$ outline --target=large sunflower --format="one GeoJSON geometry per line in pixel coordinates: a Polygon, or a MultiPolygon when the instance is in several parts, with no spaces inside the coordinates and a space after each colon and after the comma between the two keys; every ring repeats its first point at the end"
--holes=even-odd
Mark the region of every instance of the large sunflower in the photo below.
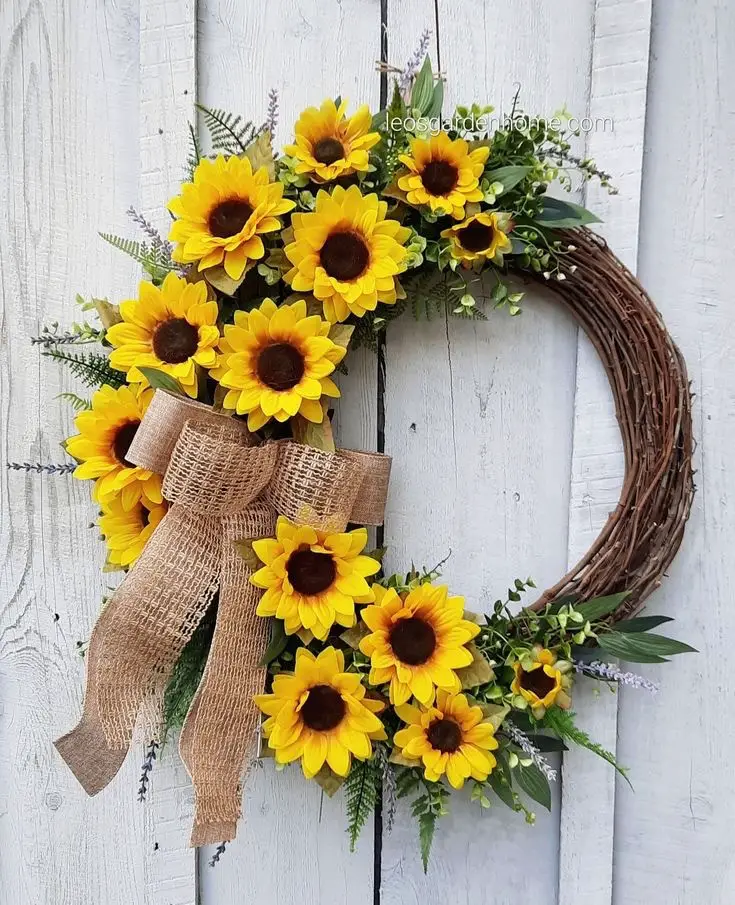
{"type": "Polygon", "coordinates": [[[571,705],[571,698],[568,692],[571,688],[570,663],[566,661],[560,661],[553,651],[536,645],[528,657],[516,662],[513,667],[515,675],[511,685],[511,691],[522,698],[521,704],[525,701],[537,719],[542,719],[547,709],[555,705],[563,709],[568,709],[571,705]]]}
{"type": "Polygon", "coordinates": [[[322,423],[324,415],[321,397],[340,397],[340,391],[329,376],[346,353],[346,349],[329,339],[330,324],[315,315],[307,316],[306,302],[302,300],[279,308],[271,299],[265,299],[259,308],[249,312],[235,311],[233,325],[226,325],[219,347],[221,353],[216,367],[210,374],[227,390],[223,402],[224,407],[241,415],[248,414],[248,430],[256,431],[272,418],[282,422],[298,414],[315,423],[322,423]]]}
{"type": "Polygon", "coordinates": [[[163,371],[177,380],[189,396],[196,398],[198,390],[198,376],[197,367],[210,368],[216,364],[216,348],[220,334],[217,326],[218,308],[216,301],[207,301],[207,288],[205,282],[190,283],[172,273],[167,275],[160,289],[149,282],[141,281],[138,299],[123,302],[120,306],[122,322],[109,327],[106,337],[115,348],[110,357],[112,367],[127,372],[128,382],[145,385],[149,383],[139,368],[144,367],[163,371]]]}
{"type": "Polygon", "coordinates": [[[108,549],[108,560],[109,564],[127,568],[137,560],[151,535],[167,511],[166,503],[147,505],[141,501],[128,510],[124,509],[120,497],[112,498],[104,507],[98,523],[108,549]]]}
{"type": "Polygon", "coordinates": [[[510,218],[509,214],[500,214],[496,212],[483,212],[470,217],[460,223],[442,231],[441,236],[448,239],[452,256],[467,265],[495,259],[497,263],[502,263],[502,255],[508,253],[513,246],[507,234],[510,218]]]}
{"type": "Polygon", "coordinates": [[[261,539],[253,542],[254,552],[265,565],[251,577],[252,583],[266,590],[257,608],[258,615],[283,619],[286,633],[292,634],[303,628],[310,629],[318,639],[324,640],[334,623],[347,627],[355,625],[355,603],[372,602],[374,594],[365,579],[379,571],[381,563],[361,553],[367,542],[367,531],[364,527],[345,533],[331,533],[293,524],[281,516],[277,522],[275,539],[261,539]]]}
{"type": "Polygon", "coordinates": [[[359,674],[345,672],[343,653],[329,646],[316,657],[307,648],[297,649],[294,674],[278,674],[273,681],[273,693],[254,696],[255,703],[269,718],[264,722],[263,730],[277,762],[283,764],[301,759],[304,776],[312,779],[326,763],[338,776],[346,776],[350,771],[352,755],[361,760],[368,759],[372,753],[371,740],[382,740],[386,738],[382,723],[375,714],[384,708],[381,702],[367,698],[359,674]]]}
{"type": "Polygon", "coordinates": [[[309,291],[323,303],[325,317],[332,322],[343,321],[352,313],[359,317],[375,309],[378,303],[392,304],[396,302],[400,288],[395,277],[405,269],[408,251],[403,247],[411,232],[396,220],[386,219],[387,203],[374,194],[363,196],[357,185],[346,189],[337,185],[331,195],[322,189],[317,194],[315,210],[311,213],[292,215],[293,241],[285,246],[286,255],[294,266],[284,277],[296,292],[309,291]]]}
{"type": "Polygon", "coordinates": [[[80,433],[68,439],[65,444],[66,451],[80,463],[73,473],[79,479],[96,479],[93,498],[103,506],[118,496],[123,509],[129,512],[142,498],[149,505],[162,504],[161,479],[158,474],[136,466],[126,458],[130,446],[153,394],[149,389],[136,395],[133,388],[126,386],[116,389],[105,385],[93,395],[91,409],[77,414],[75,424],[80,433]]]}
{"type": "Polygon", "coordinates": [[[303,111],[295,126],[295,144],[287,146],[284,150],[298,161],[294,171],[298,174],[308,174],[313,181],[324,183],[357,172],[365,172],[368,168],[368,150],[380,141],[379,133],[370,131],[372,119],[368,106],[362,105],[351,118],[346,118],[347,101],[342,101],[338,108],[333,100],[325,100],[319,109],[311,107],[303,111]]]}
{"type": "Polygon", "coordinates": [[[436,706],[421,708],[406,704],[395,706],[396,713],[407,726],[395,733],[394,742],[400,749],[403,757],[423,764],[425,779],[436,783],[444,774],[454,788],[461,788],[468,777],[484,782],[497,764],[492,751],[498,748],[493,725],[484,719],[480,706],[471,706],[464,694],[452,695],[440,690],[437,694],[436,706]]]}
{"type": "Polygon", "coordinates": [[[465,203],[480,201],[484,195],[478,184],[491,149],[485,146],[470,151],[468,143],[462,139],[451,140],[444,131],[428,139],[415,139],[411,141],[410,154],[399,155],[399,159],[409,171],[398,178],[398,187],[407,194],[408,203],[415,206],[428,205],[431,211],[438,214],[449,214],[456,219],[463,219],[465,203]]]}
{"type": "Polygon", "coordinates": [[[291,210],[296,203],[283,198],[283,185],[279,182],[270,183],[266,167],[261,167],[254,172],[249,159],[235,156],[227,157],[219,156],[214,160],[202,160],[196,168],[192,182],[183,184],[181,194],[170,201],[167,207],[176,218],[168,237],[177,244],[173,254],[174,260],[183,263],[198,262],[199,271],[222,263],[228,276],[235,280],[241,277],[248,263],[263,258],[265,250],[261,235],[279,230],[281,226],[278,216],[291,210]]]}
{"type": "Polygon", "coordinates": [[[461,684],[455,670],[472,663],[472,653],[464,646],[479,633],[479,626],[464,619],[464,598],[457,596],[449,598],[447,587],[425,583],[400,596],[395,590],[374,585],[375,605],[366,607],[361,614],[363,620],[372,632],[360,641],[360,650],[371,658],[370,683],[376,686],[390,682],[390,700],[393,705],[403,704],[413,695],[424,705],[433,703],[436,687],[452,692],[460,692],[461,684]]]}

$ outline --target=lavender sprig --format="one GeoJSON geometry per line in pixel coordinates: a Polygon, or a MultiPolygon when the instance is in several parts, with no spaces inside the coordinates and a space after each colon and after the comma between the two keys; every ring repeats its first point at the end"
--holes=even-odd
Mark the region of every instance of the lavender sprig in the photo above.
{"type": "Polygon", "coordinates": [[[635,673],[623,671],[613,664],[606,664],[598,661],[594,661],[588,664],[574,661],[574,666],[576,673],[636,688],[643,688],[654,694],[659,691],[659,685],[635,673]]]}
{"type": "Polygon", "coordinates": [[[377,756],[379,761],[382,773],[383,824],[389,834],[392,830],[394,823],[397,806],[397,784],[395,771],[392,764],[388,762],[388,750],[381,746],[378,750],[377,756]]]}
{"type": "Polygon", "coordinates": [[[278,123],[279,111],[279,97],[277,89],[273,88],[268,92],[268,105],[265,126],[273,138],[278,123]]]}
{"type": "Polygon", "coordinates": [[[160,232],[141,214],[131,206],[126,213],[141,229],[150,240],[151,244],[151,249],[158,252],[168,260],[170,260],[173,249],[172,244],[161,236],[160,232]]]}
{"type": "Polygon", "coordinates": [[[420,68],[427,53],[431,36],[431,30],[426,28],[421,36],[418,46],[407,62],[399,77],[399,90],[403,93],[408,91],[412,80],[420,68]]]}
{"type": "Polygon", "coordinates": [[[545,777],[550,782],[556,781],[557,775],[556,770],[553,769],[527,735],[511,722],[506,720],[503,725],[503,729],[506,734],[523,752],[526,756],[532,760],[534,764],[545,777]]]}
{"type": "Polygon", "coordinates": [[[59,464],[47,463],[34,463],[26,462],[22,463],[12,462],[7,462],[7,468],[16,471],[22,470],[29,472],[50,474],[71,474],[77,467],[76,463],[63,463],[59,464]]]}
{"type": "Polygon", "coordinates": [[[209,863],[209,867],[211,868],[215,867],[224,853],[226,849],[226,842],[221,842],[217,847],[209,863]]]}
{"type": "Polygon", "coordinates": [[[155,741],[151,741],[146,751],[145,757],[142,766],[142,770],[138,795],[138,802],[145,802],[150,780],[150,774],[154,766],[157,755],[157,750],[159,746],[155,741]]]}

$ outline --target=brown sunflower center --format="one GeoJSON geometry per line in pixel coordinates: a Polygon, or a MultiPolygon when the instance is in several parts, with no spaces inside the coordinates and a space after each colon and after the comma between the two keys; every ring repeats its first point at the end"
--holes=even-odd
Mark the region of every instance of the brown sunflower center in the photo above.
{"type": "Polygon", "coordinates": [[[178,364],[184,362],[196,353],[198,347],[199,337],[198,329],[183,318],[172,318],[158,325],[152,337],[152,349],[160,361],[172,364],[178,364]]]}
{"type": "Polygon", "coordinates": [[[356,279],[365,271],[369,264],[370,258],[369,250],[365,241],[360,235],[349,231],[331,233],[320,250],[320,261],[321,265],[329,276],[340,281],[348,281],[356,279]]]}
{"type": "Polygon", "coordinates": [[[450,719],[438,719],[431,723],[427,731],[427,737],[429,742],[434,749],[446,753],[451,753],[455,751],[460,747],[462,740],[462,734],[460,726],[454,721],[450,719]]]}
{"type": "Polygon", "coordinates": [[[340,159],[343,159],[345,155],[344,148],[340,141],[333,137],[326,137],[321,139],[314,145],[313,152],[314,158],[320,163],[327,165],[331,164],[340,159]]]}
{"type": "Polygon", "coordinates": [[[140,421],[132,421],[124,424],[119,427],[115,434],[112,445],[112,451],[115,458],[121,466],[132,468],[137,466],[126,458],[128,451],[140,424],[140,421]]]}
{"type": "Polygon", "coordinates": [[[296,592],[309,596],[318,594],[330,587],[336,576],[336,568],[332,555],[308,550],[301,550],[293,553],[289,558],[286,570],[289,580],[296,592]]]}
{"type": "Polygon", "coordinates": [[[277,391],[290,390],[299,383],[305,373],[305,365],[302,353],[294,346],[289,343],[275,343],[265,347],[259,354],[257,361],[257,371],[259,379],[267,386],[277,391]]]}
{"type": "Polygon", "coordinates": [[[553,690],[556,684],[555,679],[547,675],[542,666],[529,672],[524,671],[521,673],[520,684],[522,688],[535,694],[539,699],[543,699],[549,692],[553,690]]]}
{"type": "Polygon", "coordinates": [[[446,195],[454,189],[458,181],[459,173],[456,167],[448,162],[443,160],[435,160],[430,162],[426,165],[421,173],[422,183],[429,193],[436,196],[442,196],[446,195]]]}
{"type": "Polygon", "coordinates": [[[461,246],[468,251],[473,252],[479,252],[485,250],[491,246],[494,236],[494,227],[477,222],[473,222],[472,224],[458,231],[458,236],[461,246]]]}
{"type": "Polygon", "coordinates": [[[433,628],[421,618],[411,617],[398,621],[391,631],[389,641],[391,648],[400,661],[408,665],[420,665],[428,661],[436,647],[436,638],[433,628]]]}
{"type": "Polygon", "coordinates": [[[239,233],[253,213],[253,209],[246,201],[238,199],[232,199],[220,203],[211,212],[208,219],[208,224],[211,235],[221,238],[228,238],[239,233]]]}
{"type": "Polygon", "coordinates": [[[339,692],[330,686],[324,685],[318,685],[310,689],[308,696],[301,710],[301,717],[308,728],[317,731],[328,731],[337,727],[343,719],[346,713],[346,706],[339,692]]]}

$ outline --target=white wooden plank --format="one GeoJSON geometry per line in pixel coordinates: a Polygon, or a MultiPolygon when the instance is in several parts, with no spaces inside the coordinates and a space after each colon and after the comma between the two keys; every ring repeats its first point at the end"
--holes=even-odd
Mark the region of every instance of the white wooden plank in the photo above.
{"type": "Polygon", "coordinates": [[[695,432],[698,440],[695,508],[680,553],[649,610],[677,617],[671,632],[701,650],[661,667],[641,667],[640,671],[661,682],[661,693],[654,698],[632,691],[621,698],[618,755],[631,768],[636,794],[617,793],[613,902],[621,905],[631,902],[722,905],[732,903],[735,880],[732,819],[735,785],[731,755],[735,717],[730,660],[735,640],[732,590],[735,583],[732,506],[735,490],[732,450],[735,446],[735,315],[732,304],[733,244],[735,193],[731,151],[735,142],[735,60],[732,53],[735,7],[712,1],[654,3],[639,271],[686,358],[695,394],[695,432]]]}
{"type": "MultiPolygon", "coordinates": [[[[433,565],[451,548],[453,553],[443,573],[455,592],[465,594],[470,609],[482,609],[503,593],[514,577],[532,575],[542,587],[565,572],[577,329],[561,309],[534,293],[528,297],[522,317],[491,313],[489,323],[476,325],[459,321],[415,325],[409,318],[392,328],[387,342],[386,447],[396,458],[385,534],[391,555],[389,566],[403,567],[412,560],[433,565]]],[[[574,111],[586,111],[593,2],[485,3],[479,16],[477,3],[438,2],[441,69],[447,78],[447,113],[455,102],[491,102],[506,113],[519,82],[523,110],[550,115],[565,103],[574,111]]],[[[392,835],[383,838],[382,904],[403,902],[486,901],[488,882],[495,902],[532,901],[555,904],[557,895],[559,802],[531,828],[500,805],[487,815],[460,798],[452,801],[453,817],[439,828],[427,878],[422,875],[413,825],[402,810],[392,835]],[[487,860],[491,851],[493,869],[488,881],[487,860]]],[[[424,19],[417,17],[415,2],[391,0],[388,10],[389,57],[392,63],[403,61],[423,26],[433,27],[434,3],[423,3],[424,19]]]]}
{"type": "Polygon", "coordinates": [[[0,596],[0,686],[2,693],[0,764],[0,887],[3,901],[26,904],[100,902],[112,905],[143,905],[154,840],[145,832],[143,810],[137,802],[138,753],[126,763],[114,784],[94,799],[88,799],[52,747],[52,740],[76,722],[81,708],[83,664],[76,643],[88,637],[107,581],[100,572],[104,552],[89,524],[95,515],[88,487],[65,477],[37,477],[5,470],[6,459],[63,461],[59,441],[73,432],[69,406],[54,397],[62,390],[78,390],[80,385],[28,343],[46,321],[69,322],[74,316],[74,292],[118,295],[131,289],[135,267],[96,238],[97,228],[124,229],[124,209],[137,192],[137,120],[138,5],[128,0],[110,6],[72,1],[66,4],[4,3],[0,9],[0,53],[2,129],[0,152],[0,294],[3,300],[0,364],[2,411],[2,504],[0,596]]]}
{"type": "MultiPolygon", "coordinates": [[[[606,222],[599,228],[621,259],[635,271],[637,254],[651,11],[650,2],[635,0],[612,3],[596,0],[589,109],[585,112],[598,126],[587,135],[586,153],[613,175],[620,194],[612,197],[595,183],[589,185],[585,204],[606,222]]],[[[623,479],[624,463],[621,440],[607,378],[590,342],[580,330],[577,364],[569,528],[569,561],[572,566],[592,544],[618,501],[623,479]]],[[[609,905],[612,895],[613,841],[615,821],[615,774],[605,762],[580,749],[572,748],[563,759],[559,891],[559,905],[609,905]]],[[[616,747],[617,698],[605,691],[600,695],[596,683],[583,680],[576,685],[574,707],[580,722],[595,740],[614,753],[616,747]]]]}
{"type": "MultiPolygon", "coordinates": [[[[138,210],[166,236],[171,221],[165,205],[178,191],[188,150],[188,122],[195,122],[196,72],[195,40],[196,20],[194,0],[140,0],[140,106],[139,129],[140,165],[138,210]]],[[[193,793],[189,778],[177,752],[178,736],[169,740],[152,774],[145,810],[147,832],[153,837],[155,855],[150,861],[146,875],[146,896],[151,905],[192,905],[196,899],[196,854],[189,846],[190,827],[193,816],[193,793]]]]}
{"type": "MultiPolygon", "coordinates": [[[[290,138],[294,120],[302,109],[340,94],[354,105],[365,102],[378,106],[379,79],[373,68],[380,51],[380,6],[370,0],[343,0],[338,4],[281,0],[267,4],[237,4],[220,0],[201,0],[199,7],[199,101],[207,105],[232,109],[258,122],[265,120],[268,90],[278,89],[281,109],[275,142],[281,147],[290,138]]],[[[212,850],[204,850],[200,864],[202,905],[239,901],[272,903],[300,901],[365,905],[373,901],[373,830],[369,823],[354,855],[349,854],[343,796],[327,799],[316,785],[306,782],[295,767],[276,775],[269,761],[249,776],[244,795],[244,815],[237,836],[214,869],[207,866],[212,850]]],[[[373,449],[376,441],[376,359],[366,352],[350,358],[350,376],[341,380],[343,394],[338,413],[337,436],[342,445],[373,449]]]]}

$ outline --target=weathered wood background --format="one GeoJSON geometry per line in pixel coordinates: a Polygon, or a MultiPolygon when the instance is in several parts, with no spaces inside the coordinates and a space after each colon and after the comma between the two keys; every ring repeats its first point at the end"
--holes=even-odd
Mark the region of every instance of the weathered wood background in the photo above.
{"type": "MultiPolygon", "coordinates": [[[[614,118],[614,132],[593,131],[580,145],[615,175],[621,193],[613,199],[591,190],[586,201],[606,219],[605,234],[650,290],[687,358],[696,398],[699,492],[683,549],[651,608],[677,617],[676,631],[703,651],[665,668],[640,669],[664,684],[657,698],[633,691],[595,701],[582,687],[575,694],[580,720],[632,770],[634,794],[589,754],[565,757],[553,815],[542,814],[533,829],[499,806],[486,814],[460,796],[439,833],[428,877],[421,873],[413,824],[402,810],[391,833],[369,825],[355,855],[349,855],[341,799],[327,800],[292,771],[277,779],[268,763],[250,778],[239,837],[214,870],[206,866],[212,852],[186,849],[191,793],[174,755],[156,768],[149,803],[136,802],[141,752],[135,751],[110,789],[88,801],[50,744],[80,713],[83,669],[76,642],[87,637],[105,587],[88,488],[66,479],[0,471],[2,501],[0,625],[0,905],[289,905],[293,903],[412,905],[517,905],[730,905],[735,899],[732,652],[735,647],[733,520],[728,508],[735,493],[735,311],[730,301],[734,265],[735,3],[722,0],[274,0],[2,0],[0,7],[0,239],[2,460],[55,460],[72,426],[68,407],[56,395],[74,387],[27,339],[45,323],[75,318],[74,292],[124,298],[135,292],[136,268],[96,238],[98,228],[127,233],[125,210],[131,203],[165,226],[164,203],[178,184],[194,100],[264,118],[270,87],[281,93],[280,144],[299,110],[336,93],[377,106],[381,86],[374,61],[403,64],[424,28],[432,29],[432,54],[448,77],[448,103],[478,99],[503,109],[520,82],[525,109],[549,114],[565,103],[575,114],[614,118]]],[[[437,562],[452,548],[445,576],[475,609],[500,595],[516,575],[551,583],[589,544],[617,499],[623,462],[609,393],[590,347],[565,314],[546,299],[532,297],[520,318],[497,315],[478,328],[464,322],[399,323],[388,336],[383,395],[375,357],[354,361],[338,416],[344,445],[384,448],[396,458],[386,530],[391,566],[437,562]]]]}

